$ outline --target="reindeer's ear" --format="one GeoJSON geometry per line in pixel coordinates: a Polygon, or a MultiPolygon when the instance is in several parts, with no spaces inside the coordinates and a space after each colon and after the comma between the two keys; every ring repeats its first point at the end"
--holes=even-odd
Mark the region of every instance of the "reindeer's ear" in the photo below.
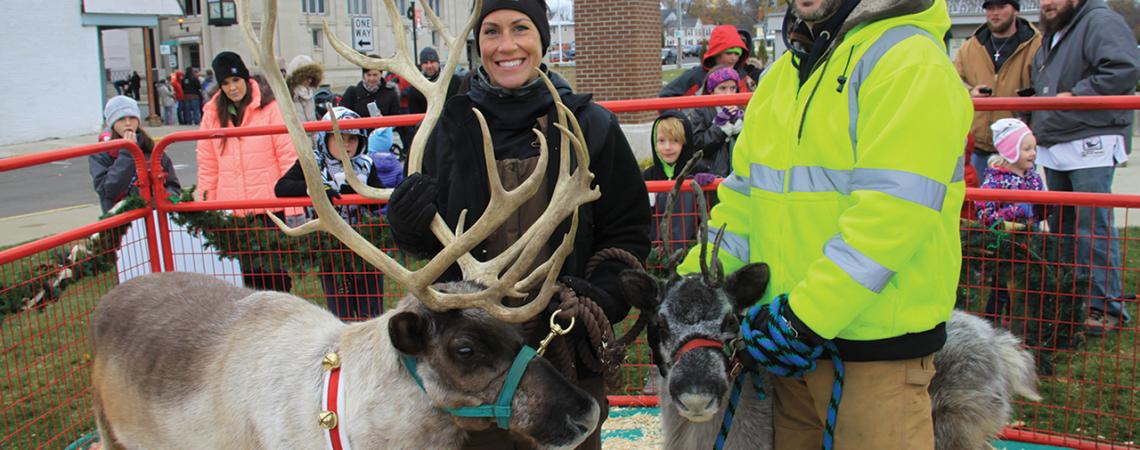
{"type": "Polygon", "coordinates": [[[743,309],[750,306],[762,297],[769,283],[769,267],[764,263],[752,263],[745,266],[728,276],[725,282],[724,290],[734,304],[737,310],[743,309]]]}
{"type": "Polygon", "coordinates": [[[422,354],[427,349],[429,324],[427,318],[414,312],[403,312],[391,317],[388,329],[390,339],[394,347],[402,353],[413,356],[422,354]]]}
{"type": "Polygon", "coordinates": [[[658,297],[659,287],[659,281],[651,275],[643,271],[630,269],[620,273],[621,288],[627,302],[644,313],[653,313],[657,310],[659,301],[658,297]]]}

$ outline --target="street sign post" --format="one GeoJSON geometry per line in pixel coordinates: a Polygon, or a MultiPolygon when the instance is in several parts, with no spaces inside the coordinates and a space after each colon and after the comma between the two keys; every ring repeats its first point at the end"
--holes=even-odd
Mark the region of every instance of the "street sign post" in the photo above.
{"type": "Polygon", "coordinates": [[[354,49],[361,52],[365,52],[374,51],[374,33],[372,17],[368,16],[358,16],[353,18],[353,27],[352,44],[354,49]]]}

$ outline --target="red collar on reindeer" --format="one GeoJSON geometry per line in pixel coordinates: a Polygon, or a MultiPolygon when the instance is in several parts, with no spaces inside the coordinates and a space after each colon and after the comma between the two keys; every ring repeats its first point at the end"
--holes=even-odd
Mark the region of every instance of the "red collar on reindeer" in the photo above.
{"type": "Polygon", "coordinates": [[[722,342],[705,338],[696,338],[686,342],[674,355],[673,362],[676,363],[686,353],[692,350],[700,348],[713,348],[723,351],[724,345],[722,342]]]}
{"type": "MultiPolygon", "coordinates": [[[[673,360],[673,364],[677,363],[683,355],[692,350],[700,348],[711,348],[716,349],[725,354],[728,359],[726,369],[730,378],[734,378],[740,374],[743,369],[749,366],[748,362],[739,356],[742,353],[747,356],[747,352],[739,352],[739,339],[732,340],[727,347],[723,342],[706,338],[695,338],[686,342],[675,354],[673,360]]],[[[755,366],[754,362],[751,367],[755,366]]]]}
{"type": "Polygon", "coordinates": [[[341,362],[339,356],[335,351],[325,354],[322,366],[325,371],[324,378],[324,387],[322,391],[321,410],[319,417],[319,426],[325,430],[324,436],[327,448],[335,450],[351,450],[344,422],[340,415],[344,408],[344,385],[341,381],[341,362]]]}

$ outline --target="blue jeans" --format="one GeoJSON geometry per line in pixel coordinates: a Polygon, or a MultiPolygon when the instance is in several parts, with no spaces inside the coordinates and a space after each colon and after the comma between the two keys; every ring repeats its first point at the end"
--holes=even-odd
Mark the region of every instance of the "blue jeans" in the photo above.
{"type": "Polygon", "coordinates": [[[984,181],[985,172],[988,167],[988,159],[993,154],[979,154],[971,151],[971,162],[975,169],[978,182],[980,186],[984,181]]]}
{"type": "Polygon", "coordinates": [[[188,118],[188,106],[189,104],[187,100],[178,100],[177,103],[178,124],[183,125],[189,124],[188,118]]]}
{"type": "Polygon", "coordinates": [[[186,98],[184,102],[187,104],[186,109],[186,124],[191,125],[196,125],[200,124],[202,112],[201,99],[197,97],[190,98],[186,98]]]}
{"type": "MultiPolygon", "coordinates": [[[[1089,307],[1120,318],[1124,322],[1130,321],[1130,315],[1118,300],[1121,296],[1120,262],[1120,247],[1113,221],[1112,208],[1100,208],[1064,206],[1049,219],[1050,229],[1068,237],[1061,240],[1062,259],[1075,263],[1078,277],[1091,278],[1091,286],[1088,295],[1091,300],[1089,307]]],[[[1110,193],[1116,167],[1099,167],[1066,171],[1045,169],[1046,181],[1050,191],[1110,193]]]]}
{"type": "Polygon", "coordinates": [[[178,123],[177,103],[168,107],[164,107],[162,113],[165,125],[174,125],[178,123]]]}

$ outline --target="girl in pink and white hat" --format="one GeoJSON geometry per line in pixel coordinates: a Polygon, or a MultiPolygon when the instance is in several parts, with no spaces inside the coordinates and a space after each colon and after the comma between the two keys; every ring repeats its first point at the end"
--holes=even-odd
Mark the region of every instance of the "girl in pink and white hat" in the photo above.
{"type": "MultiPolygon", "coordinates": [[[[1026,124],[1016,119],[1009,118],[996,121],[991,127],[997,154],[991,156],[981,187],[987,189],[1028,190],[1039,191],[1044,190],[1042,181],[1036,170],[1035,164],[1036,154],[1036,139],[1026,124]]],[[[978,220],[988,227],[996,224],[1006,229],[1037,229],[1039,224],[1044,218],[1043,208],[1029,203],[1009,203],[993,201],[975,201],[978,220]]],[[[1008,320],[1009,304],[1009,292],[1004,288],[1005,280],[993,279],[990,297],[984,312],[997,320],[1008,320]]]]}
{"type": "MultiPolygon", "coordinates": [[[[1027,125],[1018,119],[1006,118],[997,121],[991,125],[997,154],[991,156],[981,187],[987,189],[1025,190],[1042,191],[1045,187],[1035,168],[1036,150],[1036,139],[1027,125]]],[[[1043,218],[1040,209],[1029,203],[1007,203],[991,201],[976,202],[978,220],[988,227],[1000,221],[1007,224],[1007,228],[1021,224],[1034,228],[1043,218]]]]}

